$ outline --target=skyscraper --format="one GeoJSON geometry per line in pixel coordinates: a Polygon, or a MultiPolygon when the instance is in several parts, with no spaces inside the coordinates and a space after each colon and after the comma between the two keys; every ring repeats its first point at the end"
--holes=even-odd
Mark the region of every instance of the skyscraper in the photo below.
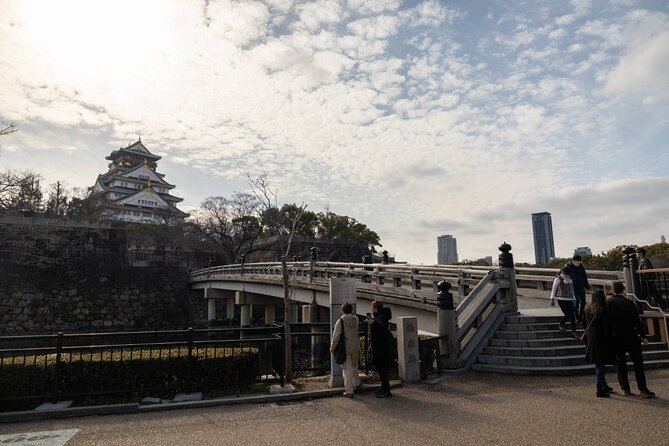
{"type": "Polygon", "coordinates": [[[538,264],[548,263],[550,259],[555,257],[554,241],[551,214],[547,212],[532,213],[532,220],[535,254],[535,262],[538,264]]]}
{"type": "Polygon", "coordinates": [[[457,245],[456,239],[451,235],[445,235],[438,237],[438,245],[437,264],[452,264],[458,262],[457,245]]]}

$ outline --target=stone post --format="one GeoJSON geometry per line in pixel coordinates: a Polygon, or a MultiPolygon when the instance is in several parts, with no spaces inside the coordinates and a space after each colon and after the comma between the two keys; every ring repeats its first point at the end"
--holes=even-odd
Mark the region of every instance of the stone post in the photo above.
{"type": "Polygon", "coordinates": [[[439,346],[440,354],[438,360],[438,364],[439,368],[456,368],[459,351],[459,343],[456,336],[457,330],[457,319],[454,307],[453,296],[450,292],[451,284],[443,279],[437,286],[439,290],[437,294],[438,306],[438,311],[437,315],[439,331],[439,346]]]}
{"type": "MultiPolygon", "coordinates": [[[[356,283],[355,278],[340,277],[340,278],[330,278],[330,332],[333,332],[334,326],[337,320],[341,317],[342,313],[341,307],[344,302],[350,302],[355,308],[356,304],[356,283]]],[[[331,355],[331,368],[330,387],[343,387],[342,367],[334,361],[333,355],[331,355]]]]}
{"type": "Polygon", "coordinates": [[[415,382],[420,380],[419,350],[418,343],[418,328],[417,317],[413,316],[409,317],[397,317],[398,338],[397,341],[398,349],[399,377],[406,382],[415,382]]]}
{"type": "Polygon", "coordinates": [[[382,252],[382,263],[384,264],[388,264],[389,262],[389,258],[387,249],[382,252]]]}
{"type": "Polygon", "coordinates": [[[498,249],[502,252],[499,256],[499,267],[500,279],[504,279],[509,281],[509,288],[504,289],[502,294],[504,303],[508,312],[518,312],[517,287],[513,257],[510,251],[513,248],[508,244],[505,241],[498,249]]]}
{"type": "Polygon", "coordinates": [[[310,250],[310,269],[309,274],[310,282],[313,282],[314,276],[314,270],[315,264],[317,260],[317,248],[315,247],[311,247],[310,250]]]}

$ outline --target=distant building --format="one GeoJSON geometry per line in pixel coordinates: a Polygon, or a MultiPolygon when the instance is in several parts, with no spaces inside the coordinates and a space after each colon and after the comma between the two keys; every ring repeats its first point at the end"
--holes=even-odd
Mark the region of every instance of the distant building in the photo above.
{"type": "Polygon", "coordinates": [[[126,147],[122,147],[112,152],[106,159],[110,161],[107,172],[98,176],[95,185],[91,187],[91,198],[97,198],[102,208],[102,218],[106,220],[157,224],[185,218],[188,214],[177,209],[176,204],[183,200],[169,193],[175,186],[165,181],[163,174],[157,172],[157,162],[161,157],[153,154],[145,147],[140,140],[126,147]]]}
{"type": "Polygon", "coordinates": [[[574,255],[587,256],[592,256],[592,250],[588,247],[577,247],[574,251],[574,255]]]}
{"type": "Polygon", "coordinates": [[[452,235],[445,235],[438,237],[438,243],[437,264],[447,265],[448,264],[453,264],[458,262],[457,245],[456,237],[455,239],[452,235]]]}
{"type": "Polygon", "coordinates": [[[493,257],[491,256],[487,256],[480,259],[478,259],[486,264],[484,265],[491,266],[493,265],[493,257]]]}
{"type": "Polygon", "coordinates": [[[546,212],[532,213],[532,220],[535,255],[535,260],[536,264],[542,264],[547,263],[553,258],[555,258],[555,254],[553,233],[551,213],[546,212]]]}

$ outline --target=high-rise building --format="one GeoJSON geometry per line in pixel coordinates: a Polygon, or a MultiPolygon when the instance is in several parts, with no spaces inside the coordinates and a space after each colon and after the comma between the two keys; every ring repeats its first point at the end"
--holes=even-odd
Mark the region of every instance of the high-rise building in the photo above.
{"type": "Polygon", "coordinates": [[[452,264],[458,262],[457,245],[456,239],[451,235],[445,235],[438,237],[438,243],[437,264],[452,264]]]}
{"type": "Polygon", "coordinates": [[[574,255],[587,256],[592,256],[592,251],[589,247],[585,246],[587,247],[577,247],[574,251],[574,255]]]}
{"type": "Polygon", "coordinates": [[[103,209],[102,218],[106,220],[112,220],[141,223],[165,223],[175,219],[182,220],[188,215],[177,208],[176,204],[183,200],[174,196],[169,192],[176,187],[166,181],[163,174],[157,172],[157,162],[161,157],[153,154],[145,147],[140,140],[126,147],[113,151],[106,159],[110,161],[107,172],[98,176],[95,183],[91,188],[91,197],[99,201],[103,209]]]}
{"type": "Polygon", "coordinates": [[[548,263],[555,255],[553,232],[551,214],[547,212],[532,213],[532,221],[536,264],[541,264],[548,263]]]}

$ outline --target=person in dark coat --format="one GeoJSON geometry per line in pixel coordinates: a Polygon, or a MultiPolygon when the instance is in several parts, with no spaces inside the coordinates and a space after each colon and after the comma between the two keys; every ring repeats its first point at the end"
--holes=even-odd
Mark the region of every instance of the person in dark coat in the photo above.
{"type": "MultiPolygon", "coordinates": [[[[655,305],[665,310],[669,309],[669,300],[662,297],[655,284],[657,278],[656,274],[651,272],[652,273],[643,273],[639,275],[643,277],[640,284],[641,288],[640,298],[650,301],[655,305]]],[[[638,246],[635,251],[638,262],[638,268],[640,271],[654,269],[654,267],[651,261],[647,256],[644,248],[638,246]]]]}
{"type": "Polygon", "coordinates": [[[609,393],[614,390],[607,384],[605,376],[605,369],[607,364],[616,365],[615,354],[613,348],[610,324],[606,306],[606,298],[605,293],[601,290],[597,290],[592,293],[591,302],[585,307],[583,323],[585,329],[586,345],[585,357],[588,362],[595,364],[596,380],[596,393],[597,397],[609,397],[609,393]]]}
{"type": "Polygon", "coordinates": [[[383,398],[392,396],[390,390],[389,377],[391,356],[390,341],[392,334],[390,333],[389,324],[392,314],[390,308],[385,308],[382,301],[377,300],[372,301],[372,314],[367,314],[367,322],[370,327],[371,335],[372,361],[379,375],[381,383],[381,387],[376,393],[376,397],[383,398]]]}
{"type": "Polygon", "coordinates": [[[586,271],[582,263],[582,257],[579,255],[574,255],[570,261],[564,267],[567,271],[573,282],[574,292],[576,300],[575,307],[574,309],[576,321],[579,322],[583,320],[585,304],[586,304],[586,289],[590,288],[587,277],[586,271]]]}
{"type": "Polygon", "coordinates": [[[613,336],[613,343],[616,354],[618,373],[618,378],[621,388],[626,396],[632,395],[628,378],[626,356],[628,353],[633,363],[638,389],[642,395],[649,397],[656,396],[647,387],[643,362],[642,345],[648,344],[636,305],[624,296],[625,288],[623,282],[614,282],[613,287],[614,294],[607,299],[607,312],[611,325],[613,336]]]}

